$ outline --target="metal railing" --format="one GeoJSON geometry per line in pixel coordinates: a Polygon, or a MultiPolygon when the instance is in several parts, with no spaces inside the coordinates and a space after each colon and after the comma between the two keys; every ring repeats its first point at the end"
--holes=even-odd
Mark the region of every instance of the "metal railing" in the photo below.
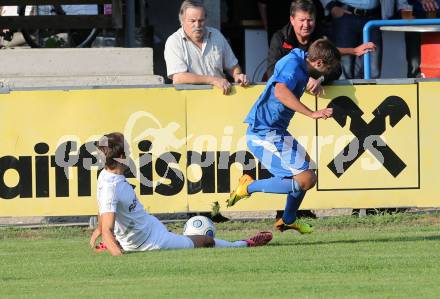
{"type": "MultiPolygon", "coordinates": [[[[423,19],[405,20],[373,20],[366,23],[363,29],[363,42],[365,43],[370,42],[370,30],[373,28],[383,26],[410,26],[433,25],[440,25],[440,19],[423,19]]],[[[364,56],[364,79],[371,79],[371,67],[370,63],[371,59],[371,54],[367,52],[364,56]]]]}

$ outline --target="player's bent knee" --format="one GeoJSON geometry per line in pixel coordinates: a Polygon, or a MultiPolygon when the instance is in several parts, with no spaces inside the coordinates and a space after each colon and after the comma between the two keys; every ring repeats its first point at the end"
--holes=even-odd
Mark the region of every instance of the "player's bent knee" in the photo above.
{"type": "Polygon", "coordinates": [[[298,183],[300,186],[302,190],[306,191],[314,187],[316,183],[316,176],[313,170],[307,170],[295,176],[294,178],[298,183]]]}
{"type": "Polygon", "coordinates": [[[310,180],[309,178],[307,189],[302,189],[304,190],[308,190],[312,188],[316,185],[317,179],[316,175],[314,171],[310,170],[310,180]]]}
{"type": "Polygon", "coordinates": [[[209,247],[214,247],[215,243],[214,239],[212,237],[206,236],[199,235],[195,236],[187,236],[193,241],[195,249],[196,248],[209,247]]]}

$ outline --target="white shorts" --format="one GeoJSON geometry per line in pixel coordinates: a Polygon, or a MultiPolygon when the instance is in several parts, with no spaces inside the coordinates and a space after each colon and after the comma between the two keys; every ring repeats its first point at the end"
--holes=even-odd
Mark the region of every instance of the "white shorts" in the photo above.
{"type": "Polygon", "coordinates": [[[152,228],[150,236],[148,238],[136,251],[164,250],[169,249],[185,249],[194,248],[194,243],[189,237],[169,232],[165,225],[160,222],[154,215],[151,219],[152,228]]]}
{"type": "Polygon", "coordinates": [[[307,153],[303,146],[287,131],[281,132],[271,132],[267,134],[257,134],[249,127],[246,134],[248,148],[267,170],[272,173],[275,177],[288,178],[296,175],[310,168],[310,163],[307,158],[307,153]]]}

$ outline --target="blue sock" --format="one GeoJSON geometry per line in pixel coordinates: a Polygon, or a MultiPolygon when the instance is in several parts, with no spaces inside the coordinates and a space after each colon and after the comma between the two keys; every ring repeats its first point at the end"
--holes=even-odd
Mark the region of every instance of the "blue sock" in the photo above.
{"type": "Polygon", "coordinates": [[[282,218],[285,224],[289,224],[293,223],[296,219],[296,213],[300,206],[304,197],[306,192],[301,189],[299,185],[296,181],[294,181],[295,189],[295,191],[289,192],[287,198],[285,208],[282,218]]]}
{"type": "Polygon", "coordinates": [[[294,180],[290,178],[286,178],[272,177],[273,178],[257,180],[253,182],[248,186],[247,190],[249,194],[256,192],[272,193],[283,194],[287,194],[295,190],[293,184],[294,180]]]}

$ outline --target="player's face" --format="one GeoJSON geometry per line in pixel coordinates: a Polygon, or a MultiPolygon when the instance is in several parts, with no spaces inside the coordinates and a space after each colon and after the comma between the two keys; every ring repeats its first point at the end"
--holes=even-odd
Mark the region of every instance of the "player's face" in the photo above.
{"type": "Polygon", "coordinates": [[[130,146],[128,142],[124,139],[124,149],[125,157],[129,157],[131,153],[130,148],[130,146]]]}
{"type": "Polygon", "coordinates": [[[184,14],[183,19],[182,25],[185,33],[193,40],[198,41],[202,41],[205,33],[205,20],[206,22],[205,12],[203,8],[196,8],[190,7],[192,8],[187,8],[184,14]]]}
{"type": "Polygon", "coordinates": [[[326,67],[321,59],[317,59],[319,60],[313,61],[314,62],[309,61],[308,66],[308,72],[309,74],[312,78],[317,79],[323,75],[324,75],[326,71],[326,67]]]}
{"type": "Polygon", "coordinates": [[[310,13],[303,11],[300,10],[296,11],[295,15],[290,17],[290,20],[293,27],[296,35],[302,38],[308,38],[312,33],[315,28],[315,18],[310,13]]]}
{"type": "Polygon", "coordinates": [[[126,170],[130,165],[130,156],[131,152],[130,151],[130,147],[127,141],[124,138],[124,154],[122,155],[121,156],[119,161],[117,162],[120,162],[122,171],[123,170],[126,170]]]}

